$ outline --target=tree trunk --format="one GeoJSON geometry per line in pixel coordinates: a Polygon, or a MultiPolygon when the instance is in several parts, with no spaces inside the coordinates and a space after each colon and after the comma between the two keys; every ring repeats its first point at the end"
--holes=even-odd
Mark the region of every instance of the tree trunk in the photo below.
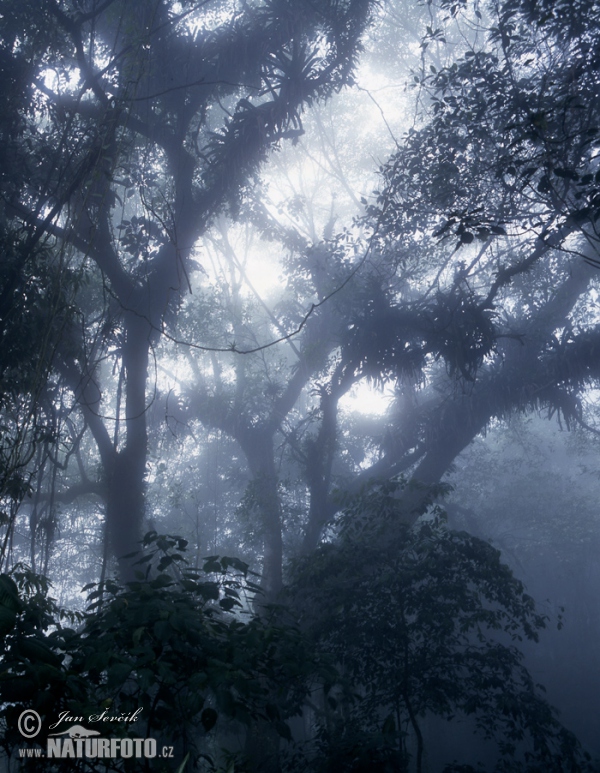
{"type": "Polygon", "coordinates": [[[119,563],[121,579],[126,582],[135,578],[131,559],[124,559],[126,555],[139,550],[145,507],[145,476],[147,452],[146,389],[150,327],[145,319],[129,312],[126,319],[126,341],[123,351],[123,359],[127,375],[125,403],[125,444],[115,455],[113,466],[108,477],[107,518],[109,544],[119,563]]]}
{"type": "Polygon", "coordinates": [[[278,477],[275,465],[272,432],[262,431],[258,428],[246,428],[242,436],[239,440],[248,462],[253,477],[252,481],[255,505],[264,531],[263,541],[264,549],[262,585],[268,601],[274,599],[282,588],[282,574],[283,552],[282,517],[278,486],[278,477]]]}
{"type": "Polygon", "coordinates": [[[309,554],[316,549],[323,529],[329,520],[336,512],[337,506],[332,503],[330,497],[331,471],[337,447],[337,411],[339,396],[348,389],[342,391],[338,388],[335,394],[331,394],[327,390],[323,390],[321,396],[321,403],[322,421],[316,438],[309,446],[305,465],[306,475],[309,484],[310,498],[308,521],[301,549],[304,554],[309,554]]]}

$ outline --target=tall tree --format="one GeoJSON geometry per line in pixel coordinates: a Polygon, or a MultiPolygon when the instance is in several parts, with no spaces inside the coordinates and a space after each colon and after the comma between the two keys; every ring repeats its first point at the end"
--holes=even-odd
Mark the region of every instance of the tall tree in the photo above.
{"type": "MultiPolygon", "coordinates": [[[[594,148],[598,133],[595,62],[598,35],[595,5],[580,4],[563,15],[509,1],[497,7],[448,5],[420,20],[424,34],[415,63],[419,105],[416,123],[382,168],[380,194],[356,229],[334,239],[339,214],[330,195],[320,226],[305,192],[280,204],[248,194],[268,149],[287,137],[303,147],[301,109],[348,83],[369,9],[367,2],[314,7],[287,3],[247,4],[237,16],[229,4],[146,5],[140,25],[127,2],[80,10],[52,3],[37,17],[35,2],[13,8],[2,18],[5,61],[19,125],[5,128],[23,170],[3,179],[6,218],[24,228],[29,238],[63,247],[80,281],[76,320],[65,332],[55,366],[77,399],[85,424],[73,424],[73,439],[89,428],[102,460],[102,480],[84,480],[82,488],[105,497],[111,547],[118,555],[134,548],[141,526],[146,485],[149,404],[157,415],[160,390],[146,379],[150,357],[168,370],[173,335],[215,350],[210,370],[200,366],[181,417],[233,437],[247,460],[273,588],[280,586],[286,543],[312,550],[339,507],[338,489],[356,491],[369,479],[407,473],[425,483],[440,480],[457,456],[491,421],[513,411],[545,406],[572,422],[583,419],[578,397],[597,377],[593,357],[597,332],[585,309],[596,274],[584,264],[595,259],[598,186],[594,148]],[[173,323],[196,267],[195,246],[220,212],[236,216],[285,251],[286,294],[275,308],[266,303],[248,277],[252,304],[243,298],[244,269],[228,243],[225,219],[210,234],[232,268],[229,305],[214,306],[209,290],[186,310],[188,322],[176,334],[173,323]],[[387,418],[349,431],[342,398],[360,381],[387,385],[397,396],[387,418]],[[298,327],[312,303],[318,304],[284,354],[236,357],[235,350],[256,348],[298,327]],[[290,496],[306,506],[295,522],[285,516],[275,448],[298,484],[290,496]],[[216,319],[227,333],[215,335],[216,319]]],[[[355,205],[362,194],[342,173],[339,144],[320,133],[336,183],[355,205]]],[[[190,353],[186,364],[195,369],[200,361],[190,353]]]]}
{"type": "Polygon", "coordinates": [[[398,268],[397,280],[406,280],[401,293],[392,290],[367,310],[350,345],[354,347],[364,376],[397,378],[410,369],[428,373],[429,388],[418,390],[423,395],[410,414],[399,415],[395,437],[372,472],[387,475],[410,470],[424,483],[439,480],[459,452],[491,421],[513,411],[544,406],[561,413],[567,422],[581,419],[580,390],[598,378],[592,351],[599,331],[585,311],[587,293],[595,283],[595,272],[585,267],[598,261],[597,219],[600,214],[595,150],[598,139],[598,87],[595,64],[599,42],[596,4],[569,5],[569,10],[509,2],[490,9],[487,30],[480,10],[474,18],[483,35],[453,64],[438,71],[434,65],[420,84],[431,100],[424,127],[410,131],[404,144],[383,167],[384,183],[376,206],[372,208],[373,227],[379,247],[398,268]]]}
{"type": "MultiPolygon", "coordinates": [[[[422,127],[409,130],[404,142],[383,166],[381,191],[363,224],[368,236],[350,246],[355,256],[339,259],[336,244],[311,244],[271,211],[255,207],[250,215],[270,237],[279,239],[297,258],[302,280],[295,283],[297,293],[314,293],[319,300],[344,286],[344,293],[328,300],[328,319],[321,308],[303,330],[297,351],[317,351],[309,336],[312,322],[318,327],[321,360],[303,383],[299,370],[289,370],[286,413],[300,394],[312,389],[320,404],[311,401],[313,436],[308,433],[306,413],[292,432],[288,425],[279,441],[290,448],[308,484],[308,521],[302,523],[306,551],[316,547],[323,529],[339,507],[338,489],[356,491],[368,480],[405,473],[426,484],[439,481],[462,450],[493,421],[513,412],[544,408],[570,422],[583,421],[580,394],[599,377],[592,354],[599,331],[585,308],[596,283],[596,272],[586,264],[597,261],[598,184],[595,153],[599,123],[594,51],[599,43],[594,9],[583,4],[565,14],[509,3],[461,15],[460,7],[448,7],[460,24],[477,26],[476,34],[465,36],[457,61],[440,68],[440,55],[428,69],[426,56],[417,76],[422,108],[422,127]],[[393,384],[398,396],[387,427],[377,436],[363,438],[361,466],[342,463],[346,451],[337,407],[340,399],[358,381],[393,384]],[[351,276],[351,293],[344,283],[351,276]]],[[[257,432],[262,420],[238,381],[237,400],[219,400],[226,416],[257,432]]],[[[216,407],[205,402],[198,415],[209,423],[218,421],[216,407]]],[[[271,520],[271,538],[281,552],[281,516],[271,520]]],[[[254,465],[260,443],[246,443],[254,465]]],[[[441,32],[429,27],[424,40],[441,39],[441,32]]],[[[281,411],[271,431],[282,431],[281,411]]],[[[421,511],[416,497],[412,518],[421,511]]]]}
{"type": "Polygon", "coordinates": [[[4,199],[5,216],[21,223],[35,241],[48,236],[65,245],[98,285],[94,304],[79,309],[81,325],[71,327],[56,365],[73,392],[95,441],[102,461],[109,540],[116,556],[134,551],[142,526],[147,445],[148,369],[151,350],[170,322],[187,287],[191,256],[195,243],[219,210],[235,212],[256,170],[273,145],[302,133],[301,113],[312,101],[326,98],[349,81],[370,7],[368,0],[314,4],[276,0],[264,3],[194,2],[179,4],[156,0],[139,5],[116,0],[100,4],[64,2],[9,4],[2,18],[2,48],[5,68],[14,74],[16,99],[23,90],[32,96],[20,115],[23,124],[15,143],[25,169],[6,180],[4,199]],[[122,405],[103,389],[102,361],[113,356],[121,375],[122,405]]]}

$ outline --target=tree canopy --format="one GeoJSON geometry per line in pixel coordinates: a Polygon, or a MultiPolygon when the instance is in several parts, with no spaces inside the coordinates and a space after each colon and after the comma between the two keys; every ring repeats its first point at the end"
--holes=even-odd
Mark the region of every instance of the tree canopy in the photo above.
{"type": "MultiPolygon", "coordinates": [[[[209,738],[182,741],[190,770],[210,753],[213,711],[229,717],[219,743],[240,723],[263,739],[280,766],[279,740],[300,740],[293,716],[303,715],[309,742],[322,743],[325,769],[423,769],[423,717],[469,715],[488,736],[501,735],[499,765],[584,765],[573,740],[539,695],[519,653],[501,636],[535,638],[544,618],[484,537],[515,526],[486,462],[499,432],[508,446],[516,423],[540,414],[577,433],[579,466],[589,465],[597,433],[600,170],[600,14],[597,2],[406,2],[402,0],[144,0],[4,0],[0,13],[0,71],[6,107],[0,119],[0,526],[4,634],[42,640],[50,672],[34,679],[58,680],[64,705],[107,698],[101,690],[119,687],[122,705],[173,705],[209,738]],[[172,571],[180,560],[152,552],[185,543],[192,572],[256,571],[249,602],[229,593],[211,580],[172,571]],[[101,602],[87,612],[83,632],[60,634],[59,606],[75,606],[79,587],[91,583],[101,602]],[[49,615],[29,632],[20,630],[38,574],[49,576],[66,604],[34,599],[49,615]],[[230,647],[215,672],[197,658],[205,634],[207,650],[230,647]],[[435,503],[450,481],[456,490],[445,523],[435,503]],[[91,664],[85,637],[115,654],[91,664]],[[209,679],[193,696],[182,674],[186,669],[209,679]],[[287,652],[280,677],[290,693],[276,695],[278,646],[287,652]],[[289,664],[310,640],[300,674],[289,664]],[[498,696],[504,672],[514,711],[498,696]],[[535,763],[521,744],[529,722],[535,763]],[[143,670],[158,650],[159,677],[143,670]],[[348,742],[354,732],[365,741],[361,752],[348,742]],[[216,682],[234,668],[222,696],[216,682]],[[235,661],[238,648],[248,648],[247,664],[235,661]],[[181,653],[174,630],[190,645],[181,653]],[[160,617],[170,603],[175,617],[160,617]]],[[[536,487],[515,476],[509,507],[540,511],[531,528],[565,544],[564,524],[583,541],[596,539],[591,495],[563,495],[574,507],[562,520],[536,487]]],[[[6,641],[6,679],[28,679],[21,642],[6,641]]],[[[235,762],[259,765],[250,740],[235,762]]],[[[530,453],[522,463],[533,481],[544,480],[530,453]]],[[[316,768],[316,755],[302,751],[294,764],[316,768]]],[[[511,478],[508,451],[497,479],[511,478]]]]}

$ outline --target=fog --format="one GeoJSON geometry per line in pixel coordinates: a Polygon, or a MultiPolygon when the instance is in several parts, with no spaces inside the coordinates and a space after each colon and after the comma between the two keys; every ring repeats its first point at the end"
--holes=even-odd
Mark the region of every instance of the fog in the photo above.
{"type": "Polygon", "coordinates": [[[4,0],[0,5],[0,133],[0,770],[237,773],[516,773],[600,771],[599,438],[600,120],[600,13],[596,2],[340,0],[105,0],[4,0]]]}

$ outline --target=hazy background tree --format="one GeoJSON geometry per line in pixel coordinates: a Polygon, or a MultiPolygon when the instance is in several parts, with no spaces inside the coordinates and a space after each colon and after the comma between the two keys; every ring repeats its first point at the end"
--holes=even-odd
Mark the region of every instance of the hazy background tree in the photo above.
{"type": "Polygon", "coordinates": [[[18,183],[10,179],[5,204],[7,214],[37,239],[54,237],[85,272],[90,291],[78,310],[78,323],[64,332],[62,350],[54,363],[81,410],[101,457],[108,542],[117,558],[134,550],[142,532],[148,435],[146,415],[152,390],[147,383],[151,350],[176,311],[182,295],[188,290],[191,255],[197,240],[220,209],[238,210],[244,189],[274,143],[300,135],[302,109],[313,100],[327,97],[345,84],[355,62],[359,37],[369,14],[369,2],[322,5],[319,10],[296,3],[246,5],[240,15],[234,3],[204,3],[176,6],[161,1],[137,5],[115,2],[83,9],[60,3],[8,6],[3,19],[4,52],[10,67],[27,72],[21,87],[35,95],[36,104],[21,112],[23,120],[21,147],[33,143],[38,162],[26,164],[18,183]],[[108,392],[103,385],[109,359],[115,380],[108,392]]]}

